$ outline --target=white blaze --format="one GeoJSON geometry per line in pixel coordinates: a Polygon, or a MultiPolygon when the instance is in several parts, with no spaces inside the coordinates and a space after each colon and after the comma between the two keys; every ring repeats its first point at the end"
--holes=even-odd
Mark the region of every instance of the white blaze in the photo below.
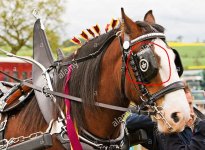
{"type": "MultiPolygon", "coordinates": [[[[154,43],[159,45],[163,47],[165,50],[156,45],[153,46],[155,47],[154,49],[155,53],[160,57],[160,61],[159,72],[162,82],[167,81],[167,80],[169,77],[170,71],[167,53],[168,53],[170,61],[171,71],[171,76],[169,81],[163,84],[164,88],[165,87],[177,81],[180,81],[180,79],[178,75],[174,61],[175,59],[175,55],[172,50],[168,48],[166,44],[160,39],[157,39],[153,41],[154,43]],[[165,51],[166,49],[166,53],[165,51]]],[[[166,94],[164,97],[163,103],[162,105],[164,109],[165,113],[165,117],[169,117],[171,116],[167,116],[175,112],[180,112],[185,122],[188,121],[188,120],[190,116],[190,109],[188,103],[186,99],[185,93],[183,89],[166,94]]]]}

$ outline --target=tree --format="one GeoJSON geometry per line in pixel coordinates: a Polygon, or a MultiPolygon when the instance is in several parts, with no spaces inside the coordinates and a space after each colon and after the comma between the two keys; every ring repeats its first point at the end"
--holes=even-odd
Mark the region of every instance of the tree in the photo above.
{"type": "Polygon", "coordinates": [[[178,42],[182,42],[183,36],[179,35],[180,36],[176,36],[178,37],[176,38],[178,42]]]}
{"type": "Polygon", "coordinates": [[[4,43],[10,47],[10,51],[15,54],[19,51],[22,47],[32,43],[31,41],[33,33],[33,27],[35,20],[35,19],[32,14],[32,12],[34,8],[38,10],[41,17],[44,22],[46,29],[54,34],[56,34],[51,37],[57,39],[52,39],[52,42],[57,42],[59,41],[58,30],[59,32],[61,26],[60,25],[62,22],[61,14],[64,10],[63,0],[37,0],[33,1],[25,0],[14,0],[10,1],[4,0],[0,0],[0,41],[4,43]]]}
{"type": "Polygon", "coordinates": [[[55,34],[57,33],[52,30],[46,30],[46,34],[51,48],[54,52],[55,54],[58,47],[59,49],[60,36],[59,38],[58,34],[55,34]]]}

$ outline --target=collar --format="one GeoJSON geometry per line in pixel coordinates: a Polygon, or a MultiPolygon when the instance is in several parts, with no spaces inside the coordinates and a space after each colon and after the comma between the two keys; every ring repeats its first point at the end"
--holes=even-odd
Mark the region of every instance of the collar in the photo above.
{"type": "Polygon", "coordinates": [[[121,124],[120,135],[115,139],[103,139],[95,136],[84,129],[81,129],[81,136],[85,138],[88,141],[84,141],[85,143],[90,145],[98,149],[100,149],[104,150],[104,149],[108,150],[112,150],[125,149],[123,148],[127,146],[127,150],[128,148],[128,141],[125,135],[125,127],[124,123],[121,124]]]}

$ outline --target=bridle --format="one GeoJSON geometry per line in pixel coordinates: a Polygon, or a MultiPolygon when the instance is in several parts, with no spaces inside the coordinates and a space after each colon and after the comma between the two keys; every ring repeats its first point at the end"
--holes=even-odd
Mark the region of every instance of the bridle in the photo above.
{"type": "MultiPolygon", "coordinates": [[[[156,106],[156,100],[162,97],[168,93],[170,93],[174,91],[179,90],[184,88],[184,86],[183,82],[179,81],[171,84],[165,87],[159,91],[153,94],[150,94],[146,87],[142,84],[138,85],[141,95],[141,100],[143,101],[141,106],[139,109],[133,108],[126,108],[107,104],[101,103],[96,102],[95,105],[104,108],[120,111],[125,112],[129,111],[130,112],[159,116],[159,117],[155,119],[162,119],[167,126],[171,132],[172,128],[165,118],[163,113],[162,112],[163,107],[156,106]],[[145,111],[141,109],[145,106],[149,106],[149,108],[153,111],[145,111]]],[[[160,33],[148,33],[150,34],[143,35],[133,40],[127,42],[129,42],[127,48],[125,41],[122,45],[121,37],[117,34],[114,34],[107,39],[104,43],[99,49],[99,50],[87,56],[77,59],[72,60],[70,61],[64,62],[61,60],[55,62],[45,71],[48,73],[55,68],[59,67],[60,66],[75,65],[82,62],[86,61],[90,59],[93,59],[102,53],[102,49],[106,44],[110,44],[117,36],[119,40],[122,53],[122,61],[121,82],[121,87],[122,97],[123,99],[127,99],[125,92],[125,79],[126,67],[126,63],[129,53],[131,46],[135,45],[137,42],[146,40],[150,39],[161,38],[165,38],[164,34],[160,33]]],[[[8,75],[1,71],[0,72],[16,81],[21,83],[38,91],[43,93],[48,96],[52,97],[55,96],[69,99],[73,101],[79,102],[83,102],[81,98],[76,97],[57,92],[54,91],[44,87],[39,87],[28,82],[17,79],[8,75]]],[[[130,60],[130,64],[134,73],[135,77],[135,80],[139,82],[142,80],[140,74],[139,69],[136,63],[135,62],[134,55],[136,54],[131,54],[130,60]]],[[[81,137],[80,138],[81,140],[87,143],[88,143],[85,138],[81,137]]],[[[47,79],[49,86],[51,83],[50,79],[47,79]]],[[[15,57],[17,57],[15,55],[9,54],[10,56],[15,57]]],[[[46,75],[45,78],[51,78],[46,75]]],[[[18,56],[17,56],[18,58],[22,58],[18,56]]],[[[8,54],[8,52],[5,53],[8,54]]]]}
{"type": "MultiPolygon", "coordinates": [[[[141,73],[140,74],[139,64],[137,64],[135,59],[137,58],[135,54],[131,51],[132,46],[134,46],[140,42],[147,40],[156,39],[156,38],[165,39],[165,35],[162,33],[149,33],[136,38],[130,41],[128,40],[130,39],[125,36],[124,37],[124,43],[122,43],[122,39],[121,36],[118,36],[122,53],[122,60],[121,87],[121,91],[124,97],[126,98],[125,89],[125,81],[126,69],[131,77],[129,69],[126,65],[129,55],[130,57],[129,63],[131,67],[133,72],[134,72],[135,80],[142,83],[143,81],[141,73]]],[[[165,87],[159,91],[153,94],[150,94],[148,90],[144,84],[138,84],[138,88],[140,91],[140,98],[142,102],[140,106],[140,110],[147,108],[151,109],[153,112],[152,114],[156,120],[160,120],[161,119],[167,126],[170,132],[173,129],[166,119],[163,113],[162,114],[163,107],[159,106],[156,105],[156,101],[160,98],[169,93],[182,89],[184,89],[184,83],[181,81],[177,81],[165,87]]],[[[133,83],[137,93],[139,93],[134,83],[133,83]]],[[[148,113],[149,115],[149,110],[148,113]]]]}

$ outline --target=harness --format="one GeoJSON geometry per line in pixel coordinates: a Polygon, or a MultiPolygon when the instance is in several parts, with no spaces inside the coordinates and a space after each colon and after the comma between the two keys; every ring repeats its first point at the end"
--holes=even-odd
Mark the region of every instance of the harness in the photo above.
{"type": "MultiPolygon", "coordinates": [[[[104,108],[120,111],[127,112],[127,111],[137,113],[153,115],[158,115],[161,117],[157,118],[163,120],[170,130],[172,128],[166,120],[164,116],[161,112],[162,108],[156,105],[155,101],[168,93],[184,88],[183,82],[179,81],[173,83],[159,91],[151,95],[144,84],[139,84],[138,86],[141,93],[141,100],[143,101],[142,106],[138,109],[135,107],[131,108],[127,108],[96,102],[95,101],[95,105],[104,108]],[[143,106],[149,106],[152,110],[151,112],[142,110],[143,106]]],[[[105,41],[101,48],[97,51],[85,57],[66,62],[62,62],[62,60],[57,61],[52,64],[49,68],[45,70],[44,74],[45,78],[50,78],[47,73],[51,71],[58,66],[72,65],[95,58],[97,56],[102,52],[101,49],[103,47],[108,43],[111,43],[117,36],[121,45],[122,57],[122,63],[121,86],[121,90],[124,98],[126,99],[125,88],[125,84],[126,62],[129,54],[130,48],[137,42],[157,38],[165,38],[164,34],[160,33],[151,33],[139,37],[131,41],[126,41],[122,44],[120,36],[113,35],[105,41]]],[[[82,99],[80,98],[53,91],[52,89],[35,85],[28,82],[20,80],[16,78],[12,77],[1,71],[0,72],[3,74],[22,84],[35,90],[36,91],[40,92],[48,97],[52,98],[55,96],[68,99],[74,101],[78,102],[82,102],[82,99]]],[[[105,146],[103,140],[96,138],[93,134],[92,136],[87,132],[83,130],[83,135],[79,135],[79,137],[82,142],[92,146],[96,145],[98,149],[112,149],[112,147],[118,145],[118,147],[121,147],[118,142],[114,143],[109,143],[109,145],[105,146]],[[95,145],[95,141],[98,141],[99,144],[95,145]],[[102,145],[99,143],[103,143],[102,145]]],[[[143,67],[140,68],[135,60],[141,59],[142,53],[135,54],[131,54],[129,65],[130,64],[134,73],[136,81],[139,82],[145,81],[142,77],[143,67]]],[[[56,133],[61,134],[65,143],[70,141],[64,137],[66,130],[63,125],[64,121],[60,120],[55,121],[51,121],[46,133],[50,133],[51,135],[56,133]]],[[[21,58],[21,57],[11,54],[7,52],[3,51],[9,56],[21,58]]],[[[33,60],[28,60],[38,65],[40,64],[33,60]]],[[[52,85],[49,79],[47,81],[49,85],[52,85]]],[[[146,57],[142,57],[142,59],[146,59],[146,57]]],[[[120,140],[120,145],[123,140],[120,140]]],[[[146,73],[145,69],[143,73],[146,73]]],[[[148,49],[148,53],[150,53],[148,49]]],[[[22,58],[25,60],[26,58],[22,58]]]]}

